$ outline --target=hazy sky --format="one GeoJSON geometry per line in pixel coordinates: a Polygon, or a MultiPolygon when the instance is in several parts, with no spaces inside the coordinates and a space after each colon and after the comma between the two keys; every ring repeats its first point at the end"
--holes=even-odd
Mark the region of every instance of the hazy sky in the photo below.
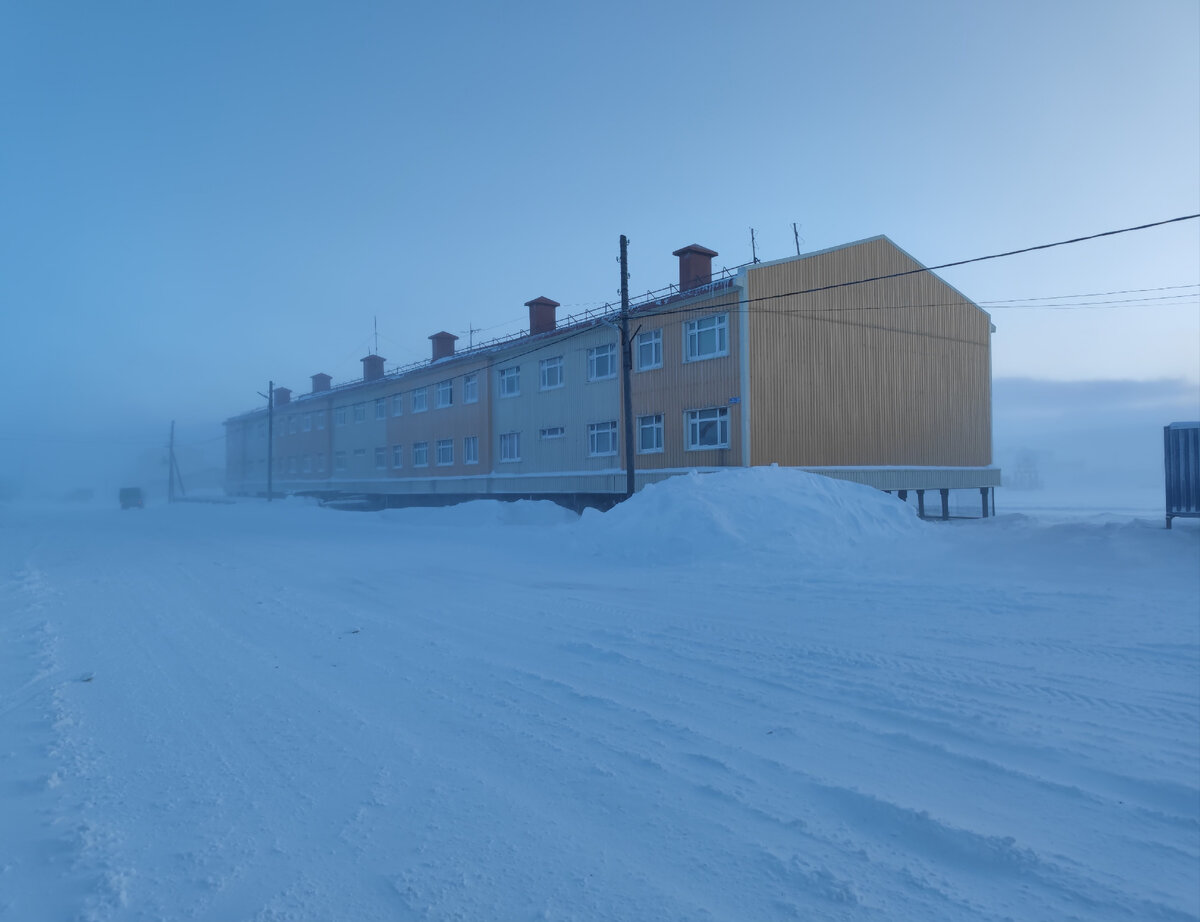
{"type": "MultiPolygon", "coordinates": [[[[794,254],[793,221],[809,251],[883,233],[928,265],[1200,212],[1200,6],[1195,0],[1004,2],[486,3],[0,2],[0,311],[0,355],[18,393],[13,436],[57,429],[46,412],[67,410],[82,428],[117,421],[219,420],[257,405],[268,378],[302,391],[319,370],[339,381],[359,376],[376,315],[388,367],[428,356],[430,332],[482,328],[484,338],[523,328],[526,300],[546,294],[573,311],[616,298],[618,235],[628,234],[634,292],[676,280],[675,248],[695,242],[719,250],[718,265],[747,262],[753,225],[764,260],[794,254]]],[[[1084,309],[993,309],[995,375],[1071,379],[1200,379],[1200,222],[1192,222],[950,271],[944,276],[980,303],[1083,294],[1084,309]],[[1099,297],[1093,292],[1169,289],[1099,297]]]]}

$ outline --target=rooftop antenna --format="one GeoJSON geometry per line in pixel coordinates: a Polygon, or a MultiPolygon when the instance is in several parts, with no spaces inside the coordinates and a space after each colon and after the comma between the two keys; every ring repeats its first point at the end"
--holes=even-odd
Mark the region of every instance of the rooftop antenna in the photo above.
{"type": "Polygon", "coordinates": [[[379,351],[378,346],[378,338],[377,315],[373,316],[374,328],[374,350],[373,354],[378,355],[379,351]]]}
{"type": "Polygon", "coordinates": [[[758,263],[758,260],[756,253],[756,244],[754,228],[750,227],[750,232],[752,251],[752,263],[758,263]]]}
{"type": "Polygon", "coordinates": [[[796,222],[793,222],[792,225],[794,236],[797,256],[801,255],[800,245],[801,247],[801,239],[799,236],[796,222]]]}
{"type": "Polygon", "coordinates": [[[473,348],[473,336],[474,332],[479,331],[469,322],[469,348],[473,348]]]}

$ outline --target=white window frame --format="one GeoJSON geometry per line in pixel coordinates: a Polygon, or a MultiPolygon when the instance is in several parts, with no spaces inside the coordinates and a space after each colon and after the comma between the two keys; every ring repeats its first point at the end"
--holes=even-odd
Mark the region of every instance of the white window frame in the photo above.
{"type": "Polygon", "coordinates": [[[347,410],[345,406],[335,408],[334,414],[335,426],[344,426],[347,422],[347,410]]]}
{"type": "Polygon", "coordinates": [[[393,469],[401,469],[403,466],[403,444],[397,444],[392,446],[392,465],[393,469]]]}
{"type": "Polygon", "coordinates": [[[617,434],[617,424],[615,420],[588,424],[588,457],[597,457],[614,456],[618,453],[619,442],[617,434]],[[602,447],[606,442],[608,447],[602,447]]]}
{"type": "Polygon", "coordinates": [[[365,422],[366,418],[366,405],[364,401],[353,405],[353,419],[356,424],[365,422]]]}
{"type": "Polygon", "coordinates": [[[707,451],[729,448],[730,429],[729,412],[728,407],[711,407],[685,411],[684,417],[685,439],[685,448],[689,451],[707,451]],[[700,442],[701,427],[709,423],[717,423],[717,441],[711,444],[700,442]]]}
{"type": "Polygon", "coordinates": [[[297,433],[297,417],[293,415],[288,417],[288,435],[297,433]]]}
{"type": "Polygon", "coordinates": [[[479,464],[478,443],[478,436],[468,436],[463,438],[463,464],[479,464]]]}
{"type": "Polygon", "coordinates": [[[520,395],[520,365],[498,370],[498,393],[501,398],[515,397],[520,395]]]}
{"type": "Polygon", "coordinates": [[[638,334],[636,342],[637,360],[637,368],[638,372],[663,368],[662,329],[648,331],[638,334]],[[646,362],[644,349],[649,346],[650,360],[646,362]]]}
{"type": "Polygon", "coordinates": [[[413,467],[428,467],[428,441],[414,442],[412,447],[413,453],[413,467]]]}
{"type": "Polygon", "coordinates": [[[608,380],[616,377],[617,371],[617,350],[615,344],[611,343],[587,349],[588,381],[608,380]],[[598,366],[602,356],[610,368],[605,374],[598,373],[598,366]]]}
{"type": "Polygon", "coordinates": [[[565,383],[563,356],[559,355],[539,361],[539,389],[543,391],[561,388],[565,383]]]}
{"type": "Polygon", "coordinates": [[[376,447],[374,450],[375,470],[386,470],[387,466],[386,447],[376,447]]]}
{"type": "Polygon", "coordinates": [[[428,411],[428,387],[413,389],[411,396],[411,405],[413,413],[419,413],[428,411]]]}
{"type": "Polygon", "coordinates": [[[386,398],[378,398],[375,402],[375,420],[386,420],[387,416],[387,407],[386,398]]]}
{"type": "Polygon", "coordinates": [[[312,413],[306,413],[303,418],[303,431],[306,432],[312,431],[312,413]]]}
{"type": "Polygon", "coordinates": [[[499,435],[499,443],[498,458],[500,463],[520,462],[520,432],[508,432],[499,435]]]}
{"type": "Polygon", "coordinates": [[[642,454],[663,453],[665,440],[664,421],[664,414],[649,414],[637,417],[637,453],[642,454]],[[651,447],[646,447],[645,434],[648,432],[653,434],[651,447]]]}
{"type": "Polygon", "coordinates": [[[397,393],[392,396],[391,401],[391,415],[394,417],[398,417],[403,415],[403,393],[397,393]]]}
{"type": "Polygon", "coordinates": [[[438,439],[435,444],[436,460],[437,466],[451,466],[454,462],[454,439],[438,439]]]}
{"type": "Polygon", "coordinates": [[[453,396],[452,379],[439,382],[436,386],[436,408],[447,408],[453,405],[453,396]]]}
{"type": "Polygon", "coordinates": [[[325,428],[325,411],[322,410],[315,413],[316,425],[316,430],[323,431],[325,428]]]}
{"type": "Polygon", "coordinates": [[[345,451],[335,451],[333,454],[333,468],[335,472],[345,472],[347,469],[347,455],[345,451]]]}
{"type": "Polygon", "coordinates": [[[472,373],[463,376],[463,404],[477,403],[479,399],[478,382],[478,373],[472,373]]]}
{"type": "Polygon", "coordinates": [[[565,435],[565,426],[552,426],[539,429],[539,438],[543,440],[550,440],[563,438],[565,435]]]}
{"type": "Polygon", "coordinates": [[[728,313],[722,313],[685,322],[683,331],[684,339],[684,361],[689,362],[709,360],[729,355],[728,313]],[[714,340],[714,351],[700,352],[700,338],[711,330],[714,340]]]}
{"type": "Polygon", "coordinates": [[[360,458],[363,464],[365,464],[366,452],[366,448],[357,448],[352,450],[352,460],[357,464],[360,458]]]}

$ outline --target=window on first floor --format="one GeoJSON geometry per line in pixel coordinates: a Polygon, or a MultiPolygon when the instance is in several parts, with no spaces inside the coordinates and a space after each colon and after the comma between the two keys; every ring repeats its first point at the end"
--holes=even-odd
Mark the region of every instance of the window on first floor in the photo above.
{"type": "Polygon", "coordinates": [[[477,464],[479,460],[478,447],[478,436],[471,436],[463,438],[463,464],[477,464]]]}
{"type": "Polygon", "coordinates": [[[539,436],[542,440],[563,438],[565,431],[563,426],[542,427],[539,431],[539,436]]]}
{"type": "Polygon", "coordinates": [[[334,472],[345,472],[347,468],[347,456],[345,451],[337,451],[333,453],[334,472]]]}
{"type": "Polygon", "coordinates": [[[302,459],[302,472],[307,473],[311,473],[313,469],[312,459],[312,455],[305,454],[302,459]]]}
{"type": "Polygon", "coordinates": [[[413,467],[424,467],[428,466],[428,442],[422,441],[413,444],[413,467]]]}
{"type": "Polygon", "coordinates": [[[375,469],[386,469],[387,465],[387,453],[385,447],[376,447],[374,450],[375,469]]]}
{"type": "Polygon", "coordinates": [[[520,432],[503,433],[499,437],[499,460],[502,462],[514,462],[520,460],[520,432]]]}
{"type": "Polygon", "coordinates": [[[616,420],[598,423],[588,424],[588,448],[590,456],[598,456],[615,455],[617,451],[617,429],[616,420]]]}
{"type": "Polygon", "coordinates": [[[638,453],[655,453],[664,451],[664,423],[662,414],[653,414],[638,417],[638,453]]]}
{"type": "Polygon", "coordinates": [[[452,439],[443,439],[436,442],[436,463],[440,466],[452,465],[454,461],[454,452],[453,448],[454,444],[452,439]]]}
{"type": "Polygon", "coordinates": [[[392,448],[392,467],[398,469],[403,467],[403,445],[394,445],[392,448]]]}
{"type": "Polygon", "coordinates": [[[725,448],[729,447],[729,410],[725,407],[689,410],[685,413],[686,449],[691,450],[725,448]]]}
{"type": "Polygon", "coordinates": [[[316,471],[319,473],[324,473],[325,469],[325,457],[324,453],[317,453],[316,458],[316,471]]]}

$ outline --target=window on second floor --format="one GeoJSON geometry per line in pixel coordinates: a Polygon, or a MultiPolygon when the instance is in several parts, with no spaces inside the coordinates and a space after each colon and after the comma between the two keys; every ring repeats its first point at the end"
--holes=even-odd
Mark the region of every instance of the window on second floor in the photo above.
{"type": "Polygon", "coordinates": [[[451,407],[453,400],[453,395],[452,380],[447,380],[438,383],[436,389],[436,407],[441,408],[451,407]]]}
{"type": "Polygon", "coordinates": [[[500,397],[511,397],[520,395],[520,369],[518,365],[510,368],[501,369],[498,374],[498,389],[500,397]]]}
{"type": "Polygon", "coordinates": [[[463,402],[466,404],[478,402],[479,397],[478,386],[478,373],[471,373],[463,377],[463,402]]]}
{"type": "Polygon", "coordinates": [[[616,344],[608,344],[589,349],[587,353],[588,361],[588,381],[601,380],[615,377],[617,369],[616,360],[616,344]]]}
{"type": "Polygon", "coordinates": [[[564,383],[563,366],[563,356],[558,356],[539,361],[540,390],[548,390],[562,387],[564,383]]]}
{"type": "Polygon", "coordinates": [[[412,409],[413,413],[425,412],[427,409],[427,388],[423,387],[413,390],[411,399],[412,409]]]}
{"type": "Polygon", "coordinates": [[[684,326],[685,336],[685,361],[695,361],[728,355],[728,314],[720,314],[686,322],[684,326]]]}
{"type": "Polygon", "coordinates": [[[640,372],[662,367],[663,363],[662,342],[662,330],[651,330],[638,335],[636,340],[637,366],[640,372]]]}

